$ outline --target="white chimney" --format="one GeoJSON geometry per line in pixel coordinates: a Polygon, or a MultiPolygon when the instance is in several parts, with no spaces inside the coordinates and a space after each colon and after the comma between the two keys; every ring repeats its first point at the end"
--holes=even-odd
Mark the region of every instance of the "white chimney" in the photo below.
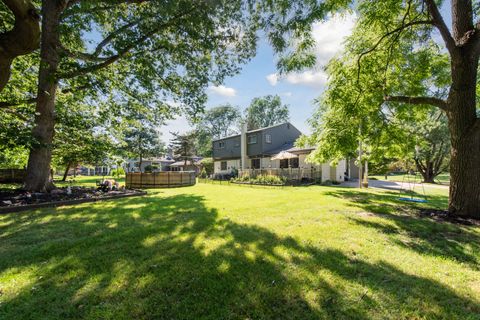
{"type": "Polygon", "coordinates": [[[242,170],[246,170],[247,168],[247,134],[246,136],[247,129],[247,125],[246,121],[242,124],[241,135],[241,142],[240,140],[241,148],[241,166],[242,170]]]}

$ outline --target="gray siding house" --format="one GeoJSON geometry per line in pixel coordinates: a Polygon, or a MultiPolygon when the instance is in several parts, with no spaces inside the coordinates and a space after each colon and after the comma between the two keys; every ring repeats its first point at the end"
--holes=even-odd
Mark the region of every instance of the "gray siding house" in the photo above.
{"type": "Polygon", "coordinates": [[[286,122],[281,124],[255,130],[248,131],[244,131],[240,134],[219,139],[212,141],[213,147],[214,173],[219,175],[232,173],[231,172],[237,170],[242,174],[249,174],[253,171],[264,170],[270,174],[281,174],[287,170],[291,173],[296,170],[299,176],[308,172],[309,176],[313,170],[317,173],[321,173],[322,180],[332,180],[343,181],[346,168],[346,163],[343,159],[336,167],[332,167],[328,164],[316,165],[305,162],[306,158],[313,148],[298,148],[294,147],[295,142],[302,134],[299,130],[290,123],[286,122]],[[271,158],[283,151],[286,151],[294,155],[291,159],[273,160],[271,158]]]}

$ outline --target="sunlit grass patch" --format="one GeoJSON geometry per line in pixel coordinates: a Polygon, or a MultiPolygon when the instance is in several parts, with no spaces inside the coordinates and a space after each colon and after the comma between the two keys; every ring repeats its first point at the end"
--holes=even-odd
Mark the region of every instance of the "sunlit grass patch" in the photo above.
{"type": "Polygon", "coordinates": [[[399,201],[399,193],[371,189],[362,191],[338,187],[260,188],[239,186],[198,184],[192,187],[173,189],[150,190],[148,196],[0,216],[0,319],[258,319],[410,319],[414,318],[477,319],[480,312],[479,282],[480,274],[480,228],[437,222],[417,215],[418,207],[446,208],[447,194],[441,190],[427,190],[428,203],[415,204],[399,201]]]}

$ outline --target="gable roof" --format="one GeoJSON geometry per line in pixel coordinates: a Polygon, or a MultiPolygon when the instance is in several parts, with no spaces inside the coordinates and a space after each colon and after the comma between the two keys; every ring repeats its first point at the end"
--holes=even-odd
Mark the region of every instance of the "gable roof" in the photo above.
{"type": "MultiPolygon", "coordinates": [[[[269,129],[281,126],[287,124],[298,130],[292,123],[288,121],[286,122],[285,122],[270,126],[252,130],[250,130],[246,132],[247,134],[251,133],[260,132],[269,129]]],[[[212,140],[213,142],[231,138],[238,137],[242,135],[240,134],[236,134],[234,135],[228,136],[217,139],[214,139],[212,140]]]]}
{"type": "Polygon", "coordinates": [[[284,143],[281,147],[269,151],[264,153],[266,155],[274,155],[279,153],[283,151],[288,151],[294,146],[294,142],[284,143]]]}

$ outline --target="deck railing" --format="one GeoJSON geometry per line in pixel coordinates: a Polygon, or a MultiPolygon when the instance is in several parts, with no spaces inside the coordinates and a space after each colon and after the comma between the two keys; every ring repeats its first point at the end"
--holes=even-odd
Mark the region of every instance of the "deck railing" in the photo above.
{"type": "Polygon", "coordinates": [[[251,169],[239,170],[239,177],[249,176],[250,177],[255,178],[260,175],[269,175],[280,176],[285,178],[290,181],[294,181],[309,180],[317,182],[321,182],[322,173],[321,169],[313,168],[267,168],[265,169],[251,169]]]}

